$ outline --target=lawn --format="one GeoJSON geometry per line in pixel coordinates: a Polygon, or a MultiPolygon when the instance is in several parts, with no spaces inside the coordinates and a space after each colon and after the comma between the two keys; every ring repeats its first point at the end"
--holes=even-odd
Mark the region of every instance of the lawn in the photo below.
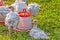
{"type": "MultiPolygon", "coordinates": [[[[39,28],[49,33],[50,35],[49,34],[50,39],[47,40],[60,40],[60,0],[29,0],[28,3],[35,2],[39,4],[40,6],[41,4],[40,10],[36,18],[37,18],[38,22],[38,28],[39,28]]],[[[11,37],[8,35],[6,26],[4,25],[0,25],[0,40],[37,40],[35,39],[30,37],[29,34],[30,33],[28,33],[24,31],[25,32],[17,32],[16,34],[12,33],[11,36],[11,37]]],[[[9,5],[13,3],[15,1],[13,0],[5,0],[5,4],[8,4],[9,5]]],[[[39,40],[43,40],[41,39],[36,39],[39,40]]]]}

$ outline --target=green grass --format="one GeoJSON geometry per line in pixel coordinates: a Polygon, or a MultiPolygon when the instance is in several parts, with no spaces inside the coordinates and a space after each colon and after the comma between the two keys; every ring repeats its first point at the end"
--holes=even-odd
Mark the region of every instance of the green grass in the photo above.
{"type": "MultiPolygon", "coordinates": [[[[40,6],[41,4],[41,9],[38,14],[37,16],[38,22],[38,27],[43,30],[49,33],[50,35],[49,34],[50,39],[48,40],[60,40],[60,0],[29,0],[28,3],[35,2],[39,4],[40,6]]],[[[15,34],[13,33],[12,32],[11,37],[8,36],[6,27],[4,25],[0,25],[0,40],[35,40],[35,39],[30,37],[29,34],[30,33],[24,32],[19,32],[15,34]]],[[[11,4],[15,1],[13,0],[6,0],[5,3],[6,4],[10,5],[11,4]]],[[[41,39],[36,39],[39,40],[43,40],[41,39]]]]}

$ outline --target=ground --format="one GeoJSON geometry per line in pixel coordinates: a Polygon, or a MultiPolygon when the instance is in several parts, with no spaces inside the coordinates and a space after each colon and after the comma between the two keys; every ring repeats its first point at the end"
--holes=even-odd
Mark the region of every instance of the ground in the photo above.
{"type": "MultiPolygon", "coordinates": [[[[41,7],[40,6],[40,10],[36,18],[37,18],[38,22],[38,28],[39,28],[49,33],[50,34],[49,37],[50,39],[47,40],[60,40],[60,0],[29,0],[28,3],[34,2],[38,3],[41,7]]],[[[30,37],[29,34],[30,33],[24,32],[17,32],[16,34],[12,33],[10,38],[7,32],[7,29],[5,25],[0,25],[0,40],[37,40],[35,39],[30,37]]],[[[5,0],[5,4],[8,4],[9,5],[13,3],[15,1],[13,0],[5,0]]],[[[43,40],[41,39],[36,39],[39,40],[43,40]]]]}

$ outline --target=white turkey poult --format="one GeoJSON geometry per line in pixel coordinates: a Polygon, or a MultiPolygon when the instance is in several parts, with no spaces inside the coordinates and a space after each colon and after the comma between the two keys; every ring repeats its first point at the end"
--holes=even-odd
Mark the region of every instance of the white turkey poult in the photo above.
{"type": "Polygon", "coordinates": [[[7,14],[5,20],[5,24],[7,27],[9,31],[10,34],[11,32],[11,28],[13,25],[14,30],[16,30],[16,28],[19,22],[19,14],[18,16],[17,12],[14,11],[14,7],[11,6],[10,9],[11,7],[11,12],[7,14]]]}
{"type": "Polygon", "coordinates": [[[37,20],[34,20],[34,24],[33,27],[30,32],[30,36],[36,39],[41,39],[39,38],[44,39],[49,39],[48,35],[42,30],[37,28],[37,20]]]}

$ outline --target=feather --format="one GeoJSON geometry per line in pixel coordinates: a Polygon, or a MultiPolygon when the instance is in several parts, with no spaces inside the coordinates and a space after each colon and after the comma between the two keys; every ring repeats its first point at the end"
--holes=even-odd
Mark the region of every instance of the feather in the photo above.
{"type": "Polygon", "coordinates": [[[5,22],[6,26],[16,26],[19,21],[19,17],[17,13],[15,12],[12,12],[8,13],[5,19],[5,22]]]}
{"type": "Polygon", "coordinates": [[[39,5],[36,3],[32,3],[27,6],[30,7],[32,12],[32,15],[36,16],[38,14],[39,10],[39,5]]]}
{"type": "Polygon", "coordinates": [[[0,14],[1,12],[3,16],[6,17],[6,16],[10,11],[10,10],[7,6],[4,6],[0,7],[0,14]]]}

